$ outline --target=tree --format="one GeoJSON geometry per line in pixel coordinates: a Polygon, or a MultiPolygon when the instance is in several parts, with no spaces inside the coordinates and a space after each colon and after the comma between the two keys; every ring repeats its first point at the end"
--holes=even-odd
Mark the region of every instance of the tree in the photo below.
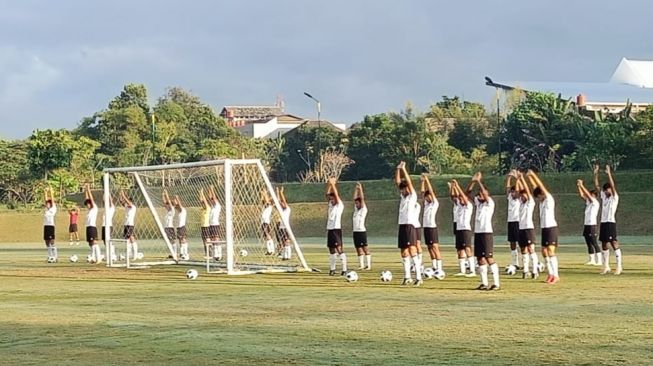
{"type": "Polygon", "coordinates": [[[28,155],[27,153],[29,168],[36,174],[41,176],[47,180],[50,172],[56,169],[70,166],[72,162],[76,144],[72,135],[69,131],[61,129],[62,130],[37,130],[28,138],[28,155]]]}
{"type": "Polygon", "coordinates": [[[11,206],[17,200],[21,202],[25,205],[32,201],[34,192],[32,186],[36,178],[29,168],[28,151],[29,147],[27,142],[23,141],[10,141],[0,140],[0,200],[7,203],[11,206]]]}
{"type": "Polygon", "coordinates": [[[391,119],[389,115],[384,113],[375,115],[367,116],[360,122],[352,126],[348,134],[349,144],[347,152],[352,159],[358,163],[351,167],[347,173],[347,177],[355,180],[370,179],[378,179],[388,177],[393,171],[397,163],[400,159],[395,148],[396,142],[396,126],[391,119]]]}

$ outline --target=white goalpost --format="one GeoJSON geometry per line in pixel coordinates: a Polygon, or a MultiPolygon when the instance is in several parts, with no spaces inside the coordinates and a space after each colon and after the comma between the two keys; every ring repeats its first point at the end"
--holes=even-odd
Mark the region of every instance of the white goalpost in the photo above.
{"type": "MultiPolygon", "coordinates": [[[[166,165],[114,168],[105,169],[103,176],[104,190],[103,201],[106,208],[113,201],[116,207],[111,230],[106,230],[106,260],[109,267],[141,268],[154,265],[175,264],[204,266],[207,272],[234,274],[244,274],[274,272],[292,272],[310,270],[290,225],[282,211],[280,202],[260,160],[256,159],[226,159],[220,160],[166,165]],[[129,242],[122,231],[128,213],[127,208],[122,207],[119,198],[122,191],[135,208],[134,229],[135,245],[129,242]],[[269,231],[263,230],[262,219],[264,206],[263,195],[268,197],[272,207],[269,231]],[[219,224],[207,227],[207,218],[211,217],[211,224],[217,224],[218,217],[210,208],[219,204],[219,224]],[[178,230],[180,214],[184,210],[186,214],[184,229],[178,230]],[[290,258],[278,254],[284,246],[291,246],[290,258]],[[174,204],[178,197],[179,205],[165,205],[164,191],[174,204]],[[180,238],[185,230],[186,251],[181,251],[180,238]],[[175,212],[171,231],[171,207],[175,212]],[[276,249],[270,254],[270,244],[276,249]],[[280,225],[286,228],[282,233],[279,229],[280,225]],[[205,203],[200,199],[202,194],[206,198],[205,203]],[[270,238],[274,244],[268,242],[270,238]]],[[[103,226],[108,227],[109,217],[105,217],[103,226]]]]}

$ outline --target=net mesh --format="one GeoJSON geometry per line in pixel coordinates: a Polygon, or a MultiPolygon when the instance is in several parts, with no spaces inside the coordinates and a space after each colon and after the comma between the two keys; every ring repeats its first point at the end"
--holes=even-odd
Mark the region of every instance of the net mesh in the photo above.
{"type": "MultiPolygon", "coordinates": [[[[231,180],[225,172],[226,166],[222,162],[214,165],[174,168],[164,168],[143,171],[110,173],[110,192],[117,206],[113,222],[112,238],[118,239],[114,244],[117,248],[120,260],[126,256],[126,244],[121,239],[126,210],[119,205],[117,198],[122,189],[137,208],[134,230],[139,252],[143,252],[143,258],[133,261],[134,265],[174,263],[193,264],[206,266],[207,270],[220,272],[227,271],[228,253],[232,254],[233,266],[229,273],[277,271],[293,271],[305,268],[302,264],[303,259],[301,251],[293,238],[292,255],[289,260],[282,259],[275,250],[283,245],[276,234],[280,220],[276,197],[267,185],[260,167],[255,163],[241,163],[229,164],[231,180]],[[166,242],[165,225],[166,209],[163,196],[164,189],[171,198],[178,197],[187,214],[186,225],[189,258],[180,258],[179,262],[172,260],[179,251],[178,239],[169,240],[172,248],[166,242]],[[203,204],[200,199],[200,190],[207,198],[212,187],[221,206],[218,242],[209,242],[210,254],[215,254],[216,244],[221,246],[222,258],[218,260],[207,254],[201,232],[203,204]],[[266,245],[267,240],[262,229],[263,192],[273,199],[271,226],[275,251],[270,254],[266,245]],[[232,231],[231,240],[227,237],[228,210],[230,210],[232,231]],[[231,188],[231,203],[225,199],[229,184],[231,188]],[[230,252],[228,246],[234,248],[230,252]]],[[[175,228],[177,225],[177,212],[175,212],[175,228]]],[[[113,265],[125,265],[119,261],[113,265]]]]}

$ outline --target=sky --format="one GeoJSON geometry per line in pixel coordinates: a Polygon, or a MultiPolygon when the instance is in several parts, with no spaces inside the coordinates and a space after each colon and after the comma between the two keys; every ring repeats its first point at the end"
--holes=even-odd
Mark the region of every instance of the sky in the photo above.
{"type": "Polygon", "coordinates": [[[152,103],[170,86],[180,86],[193,92],[219,112],[224,105],[274,104],[279,96],[284,100],[287,112],[304,117],[316,117],[315,105],[302,94],[306,90],[322,102],[322,119],[352,124],[369,114],[400,110],[409,102],[422,111],[446,94],[491,105],[495,90],[484,85],[484,75],[500,80],[607,82],[622,57],[653,60],[650,16],[653,12],[653,2],[643,0],[606,1],[440,0],[323,0],[215,0],[174,1],[170,0],[64,0],[58,1],[0,0],[0,138],[25,139],[35,129],[76,127],[81,119],[107,107],[109,101],[128,83],[145,83],[152,103]]]}

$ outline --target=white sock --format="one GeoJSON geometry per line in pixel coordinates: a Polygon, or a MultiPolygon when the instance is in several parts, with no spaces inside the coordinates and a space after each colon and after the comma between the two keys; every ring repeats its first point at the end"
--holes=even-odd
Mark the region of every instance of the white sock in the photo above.
{"type": "Polygon", "coordinates": [[[530,256],[527,252],[525,255],[524,253],[522,257],[523,259],[523,271],[524,273],[529,272],[530,266],[529,268],[530,262],[530,256]]]}
{"type": "Polygon", "coordinates": [[[465,258],[461,258],[463,259],[459,259],[460,274],[461,273],[465,273],[466,271],[466,265],[465,265],[467,261],[465,258]]]}
{"type": "Polygon", "coordinates": [[[188,257],[188,243],[182,243],[180,247],[180,248],[182,255],[183,256],[188,257]]]}
{"type": "Polygon", "coordinates": [[[415,269],[416,279],[418,280],[422,280],[422,264],[420,260],[419,255],[415,255],[417,256],[412,257],[412,259],[415,269]]]}
{"type": "Polygon", "coordinates": [[[592,253],[588,255],[589,259],[589,263],[596,263],[596,255],[593,253],[592,253]]]}
{"type": "Polygon", "coordinates": [[[596,252],[595,255],[595,263],[598,265],[602,265],[603,263],[603,257],[602,253],[598,252],[596,252]]]}
{"type": "Polygon", "coordinates": [[[329,269],[332,271],[336,269],[336,254],[329,254],[329,269]]]}
{"type": "Polygon", "coordinates": [[[436,259],[432,259],[432,268],[437,269],[438,269],[437,259],[436,261],[436,259]]]}
{"type": "Polygon", "coordinates": [[[94,261],[98,262],[100,258],[98,249],[99,249],[97,245],[95,244],[90,247],[91,257],[94,261]]]}
{"type": "Polygon", "coordinates": [[[420,263],[423,263],[423,255],[422,253],[418,253],[417,256],[420,263]]]}
{"type": "Polygon", "coordinates": [[[53,257],[53,253],[52,246],[47,246],[48,257],[53,257]]]}
{"type": "Polygon", "coordinates": [[[559,277],[558,266],[558,260],[557,256],[551,256],[550,259],[551,267],[553,272],[551,274],[556,277],[559,277]]]}
{"type": "Polygon", "coordinates": [[[371,254],[369,254],[365,255],[365,256],[367,264],[367,268],[370,269],[371,269],[372,265],[372,258],[371,254]]]}
{"type": "Polygon", "coordinates": [[[441,259],[436,259],[436,268],[437,270],[441,270],[442,272],[443,268],[443,263],[441,259]]]}
{"type": "Polygon", "coordinates": [[[539,259],[537,255],[537,253],[533,252],[534,253],[530,253],[530,255],[532,263],[532,269],[533,267],[532,273],[534,274],[538,274],[539,272],[538,266],[539,264],[539,259]]]}
{"type": "Polygon", "coordinates": [[[603,264],[605,269],[610,269],[609,260],[610,253],[609,250],[603,250],[602,252],[603,260],[603,264]]]}
{"type": "Polygon", "coordinates": [[[402,257],[402,261],[404,269],[404,278],[406,279],[411,278],[411,269],[410,271],[411,263],[411,258],[409,257],[402,257]]]}
{"type": "Polygon", "coordinates": [[[365,264],[365,256],[363,255],[358,255],[359,266],[360,268],[364,268],[365,264]]]}
{"type": "Polygon", "coordinates": [[[53,255],[52,253],[52,255],[55,259],[56,261],[58,258],[58,252],[57,248],[54,244],[51,246],[52,250],[53,255]]]}
{"type": "Polygon", "coordinates": [[[342,267],[342,271],[347,271],[347,257],[345,253],[341,253],[340,255],[340,259],[342,267]]]}
{"type": "Polygon", "coordinates": [[[266,249],[267,253],[273,253],[274,251],[274,245],[272,240],[267,240],[266,243],[266,249]]]}
{"type": "Polygon", "coordinates": [[[515,250],[511,250],[511,253],[512,265],[518,266],[519,264],[518,256],[518,252],[515,248],[515,250]]]}
{"type": "Polygon", "coordinates": [[[482,285],[488,286],[488,268],[487,264],[484,264],[479,267],[480,276],[482,285]]]}
{"type": "Polygon", "coordinates": [[[554,271],[552,267],[551,259],[552,258],[547,256],[546,258],[545,256],[545,260],[547,271],[548,274],[553,275],[554,271]]]}
{"type": "Polygon", "coordinates": [[[615,257],[617,266],[617,268],[622,268],[622,257],[621,248],[617,248],[619,249],[614,250],[615,257]]]}
{"type": "Polygon", "coordinates": [[[469,267],[470,271],[470,273],[475,274],[476,272],[476,265],[474,257],[469,257],[468,260],[469,267]]]}
{"type": "Polygon", "coordinates": [[[213,245],[214,253],[214,258],[221,258],[222,256],[222,246],[219,244],[215,244],[213,245]]]}
{"type": "Polygon", "coordinates": [[[138,243],[134,241],[132,244],[133,258],[136,259],[138,254],[138,243]]]}
{"type": "Polygon", "coordinates": [[[499,268],[497,263],[492,263],[494,264],[490,265],[490,269],[493,277],[493,283],[498,287],[500,287],[499,268]]]}
{"type": "Polygon", "coordinates": [[[286,257],[286,259],[291,259],[292,255],[292,250],[290,246],[289,245],[285,247],[286,257]]]}

